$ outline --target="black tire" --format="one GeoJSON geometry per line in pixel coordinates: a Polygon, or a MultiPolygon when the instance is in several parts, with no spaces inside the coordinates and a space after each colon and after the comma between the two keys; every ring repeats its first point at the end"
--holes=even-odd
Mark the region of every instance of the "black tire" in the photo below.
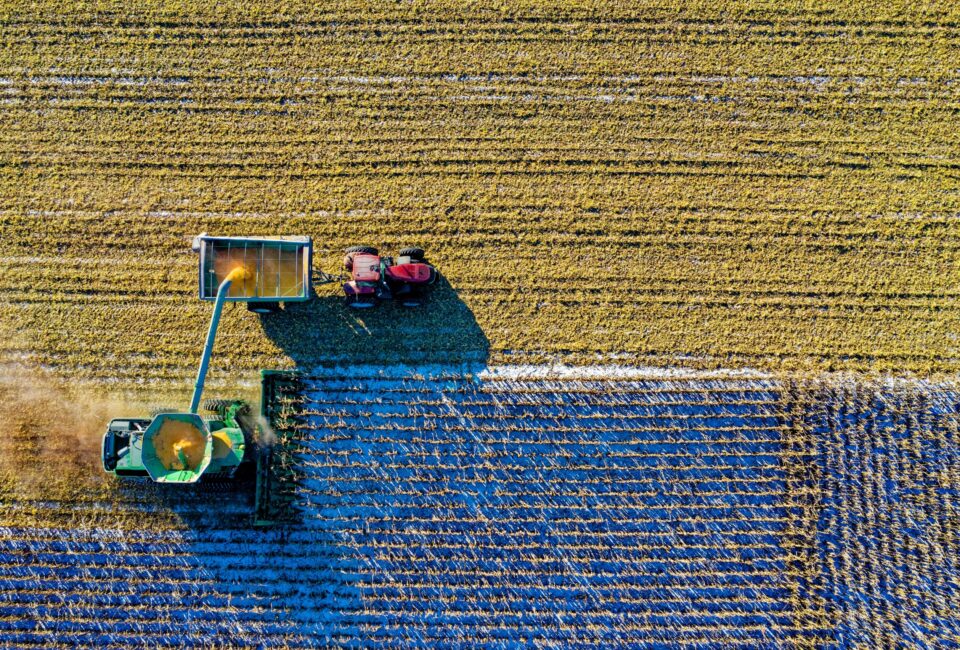
{"type": "Polygon", "coordinates": [[[246,307],[248,311],[259,314],[270,314],[280,311],[280,302],[247,302],[246,307]]]}
{"type": "Polygon", "coordinates": [[[425,252],[422,248],[416,247],[409,247],[401,249],[399,256],[408,256],[413,260],[422,262],[425,258],[425,252]]]}
{"type": "Polygon", "coordinates": [[[219,412],[220,409],[225,408],[232,404],[232,400],[220,399],[207,399],[202,401],[201,408],[205,411],[213,413],[219,412]]]}
{"type": "Polygon", "coordinates": [[[345,303],[348,306],[355,309],[361,309],[373,307],[376,305],[376,301],[371,295],[366,294],[364,295],[350,295],[346,296],[345,303]]]}
{"type": "Polygon", "coordinates": [[[361,253],[374,255],[378,255],[378,249],[374,247],[368,246],[351,246],[344,251],[348,254],[353,253],[361,253]]]}
{"type": "Polygon", "coordinates": [[[202,475],[197,483],[198,489],[203,491],[203,493],[215,494],[230,493],[237,491],[242,487],[242,483],[234,478],[229,478],[221,476],[213,477],[202,475]]]}

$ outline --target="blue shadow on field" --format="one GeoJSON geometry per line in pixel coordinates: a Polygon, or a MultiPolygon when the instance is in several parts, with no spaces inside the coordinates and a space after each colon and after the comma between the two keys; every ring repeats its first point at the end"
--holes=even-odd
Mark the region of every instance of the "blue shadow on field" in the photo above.
{"type": "Polygon", "coordinates": [[[420,307],[407,308],[388,300],[372,308],[358,310],[347,307],[341,294],[331,295],[335,288],[331,286],[323,287],[324,293],[305,303],[287,303],[281,311],[260,316],[264,333],[293,360],[298,368],[305,369],[320,365],[397,364],[485,364],[489,354],[489,342],[470,309],[442,275],[430,289],[426,301],[420,307]]]}

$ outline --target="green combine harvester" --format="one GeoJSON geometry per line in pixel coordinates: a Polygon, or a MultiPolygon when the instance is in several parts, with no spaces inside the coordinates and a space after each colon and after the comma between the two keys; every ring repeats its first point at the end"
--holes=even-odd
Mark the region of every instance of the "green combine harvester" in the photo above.
{"type": "Polygon", "coordinates": [[[214,300],[214,308],[189,410],[181,412],[157,412],[150,418],[127,417],[111,419],[102,441],[101,454],[104,471],[119,477],[146,477],[160,484],[220,484],[255,476],[255,510],[252,523],[257,527],[296,522],[298,518],[294,498],[294,483],[289,473],[291,449],[283,436],[266,436],[266,426],[276,427],[281,414],[275,412],[284,392],[297,390],[297,373],[280,371],[261,371],[261,418],[253,417],[251,405],[242,400],[205,400],[202,405],[208,416],[199,416],[204,383],[224,302],[245,302],[261,313],[279,309],[279,303],[310,300],[312,241],[307,237],[277,238],[210,237],[204,234],[195,239],[194,250],[200,253],[200,299],[214,300]]]}

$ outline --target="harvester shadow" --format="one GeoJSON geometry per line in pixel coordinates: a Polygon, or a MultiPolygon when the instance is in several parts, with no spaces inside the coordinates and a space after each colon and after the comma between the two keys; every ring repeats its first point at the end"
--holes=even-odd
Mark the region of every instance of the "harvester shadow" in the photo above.
{"type": "MultiPolygon", "coordinates": [[[[489,350],[489,342],[470,309],[442,276],[428,292],[424,304],[415,308],[405,308],[388,300],[369,309],[356,310],[347,306],[336,284],[317,285],[319,295],[304,303],[288,303],[278,312],[260,315],[262,330],[304,374],[309,374],[311,369],[326,367],[452,366],[461,371],[486,366],[489,350]]],[[[227,527],[244,528],[249,526],[254,512],[255,474],[248,468],[237,480],[217,482],[201,481],[194,485],[150,484],[148,500],[173,517],[177,524],[198,531],[227,527]]],[[[296,471],[295,454],[289,457],[296,471]]]]}
{"type": "MultiPolygon", "coordinates": [[[[357,580],[368,568],[364,554],[345,543],[350,534],[339,519],[331,523],[329,511],[347,503],[335,483],[328,490],[324,473],[330,465],[328,450],[316,457],[318,445],[334,444],[347,450],[357,440],[331,440],[342,434],[302,425],[298,409],[300,385],[290,377],[291,391],[267,402],[279,408],[267,411],[273,435],[270,465],[279,493],[293,494],[295,515],[288,521],[258,530],[253,527],[255,479],[227,485],[164,486],[155,484],[149,487],[157,514],[169,517],[169,528],[179,531],[178,561],[203,579],[201,597],[214,599],[238,592],[276,618],[271,625],[286,625],[285,603],[260,584],[275,576],[296,582],[309,581],[311,597],[326,605],[330,615],[311,625],[322,634],[336,633],[344,623],[339,613],[361,612],[364,606],[362,585],[357,580]],[[222,553],[210,554],[209,548],[228,539],[222,553]],[[310,558],[309,566],[299,566],[297,558],[310,558]],[[282,402],[291,399],[290,415],[282,402]]],[[[441,278],[430,290],[422,307],[406,309],[389,301],[359,312],[346,306],[336,284],[319,284],[316,296],[306,303],[288,303],[281,311],[259,316],[263,332],[289,359],[297,370],[309,375],[313,369],[365,366],[376,372],[391,366],[453,366],[460,371],[486,365],[490,344],[472,312],[449,283],[441,278]]],[[[295,609],[289,617],[290,635],[298,633],[295,609]]],[[[410,377],[410,367],[397,372],[400,378],[410,377]]],[[[244,638],[236,645],[257,645],[244,638]]],[[[267,377],[287,377],[280,372],[267,377]]]]}
{"type": "MultiPolygon", "coordinates": [[[[374,307],[357,310],[346,305],[337,285],[331,283],[317,285],[324,294],[302,303],[289,303],[280,311],[259,315],[264,332],[295,365],[295,369],[305,376],[325,368],[357,369],[361,375],[400,366],[449,367],[461,372],[479,369],[487,364],[490,343],[469,309],[446,279],[438,278],[419,307],[405,308],[391,301],[385,301],[374,307]]],[[[265,502],[283,503],[296,494],[300,480],[311,473],[302,466],[302,454],[310,442],[300,437],[298,423],[286,420],[286,401],[299,402],[300,381],[282,373],[265,373],[263,380],[263,412],[272,431],[273,444],[269,464],[274,490],[270,490],[265,502]]],[[[303,518],[289,513],[291,523],[303,518]]],[[[258,489],[258,499],[264,496],[258,489]]]]}
{"type": "Polygon", "coordinates": [[[281,311],[261,316],[261,324],[266,335],[303,371],[317,366],[346,365],[448,364],[481,366],[486,363],[489,352],[489,341],[470,310],[447,280],[441,277],[430,289],[423,305],[412,308],[403,307],[391,301],[386,301],[374,307],[357,310],[345,305],[336,285],[321,285],[322,294],[305,303],[288,303],[281,311]]]}

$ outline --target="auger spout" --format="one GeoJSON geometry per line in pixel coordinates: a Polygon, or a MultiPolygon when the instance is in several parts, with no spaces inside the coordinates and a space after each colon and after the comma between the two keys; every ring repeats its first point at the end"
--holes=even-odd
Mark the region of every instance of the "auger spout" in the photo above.
{"type": "Polygon", "coordinates": [[[245,279],[250,275],[246,268],[240,266],[231,271],[219,286],[204,348],[195,383],[190,409],[190,413],[197,414],[211,355],[215,340],[216,333],[225,299],[233,282],[245,279]]]}

